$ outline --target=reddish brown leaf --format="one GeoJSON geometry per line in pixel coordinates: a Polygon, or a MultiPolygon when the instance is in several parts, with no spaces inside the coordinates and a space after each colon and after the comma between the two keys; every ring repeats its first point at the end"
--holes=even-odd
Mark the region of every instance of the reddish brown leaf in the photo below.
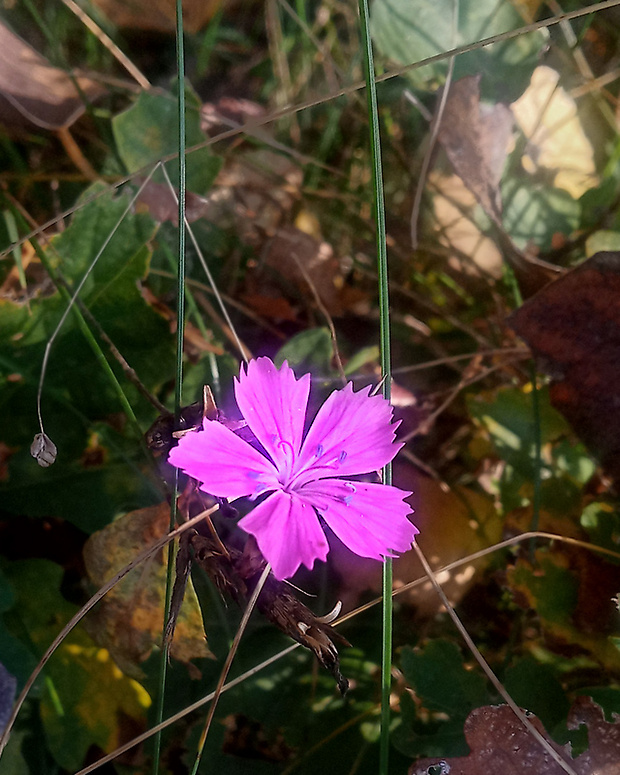
{"type": "MultiPolygon", "coordinates": [[[[465,722],[464,730],[471,752],[468,756],[441,760],[434,758],[419,760],[410,768],[409,775],[428,775],[430,767],[436,767],[438,771],[452,775],[480,775],[484,773],[500,773],[504,775],[564,775],[565,771],[560,766],[523,725],[507,705],[480,707],[471,712],[465,722]]],[[[549,740],[541,723],[535,716],[530,715],[529,719],[573,769],[579,775],[614,775],[620,771],[620,723],[606,723],[601,710],[589,697],[579,697],[569,713],[569,728],[575,729],[584,724],[588,727],[589,739],[589,749],[575,759],[571,759],[568,746],[562,747],[549,740]]]]}
{"type": "Polygon", "coordinates": [[[601,708],[589,697],[582,696],[577,698],[571,709],[568,719],[568,729],[577,729],[584,724],[588,727],[589,748],[576,759],[577,772],[584,775],[596,773],[600,775],[612,775],[620,771],[620,724],[617,719],[612,724],[605,721],[601,708]]]}
{"type": "Polygon", "coordinates": [[[615,479],[620,479],[620,404],[618,400],[618,386],[620,379],[620,252],[600,252],[542,290],[520,307],[509,319],[509,324],[528,344],[539,362],[539,366],[552,377],[551,398],[553,405],[562,412],[584,441],[600,458],[603,465],[615,479]]]}

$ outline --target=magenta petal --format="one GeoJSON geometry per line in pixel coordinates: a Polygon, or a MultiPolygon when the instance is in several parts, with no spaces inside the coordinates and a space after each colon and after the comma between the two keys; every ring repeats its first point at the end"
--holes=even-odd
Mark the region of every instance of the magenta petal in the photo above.
{"type": "Polygon", "coordinates": [[[310,386],[310,375],[308,374],[297,380],[293,371],[285,361],[279,371],[269,358],[262,357],[247,363],[247,374],[241,369],[239,378],[235,385],[235,394],[238,406],[249,427],[272,459],[280,471],[285,475],[292,465],[300,449],[303,433],[310,386]]]}
{"type": "Polygon", "coordinates": [[[350,382],[344,389],[333,392],[319,410],[307,434],[294,470],[293,484],[296,488],[307,482],[325,477],[340,477],[368,473],[379,469],[395,457],[402,445],[394,443],[397,424],[392,422],[393,410],[389,403],[381,396],[368,396],[370,387],[355,393],[350,382]]]}
{"type": "Polygon", "coordinates": [[[312,482],[299,489],[298,495],[316,508],[329,527],[349,549],[360,556],[381,559],[409,549],[418,531],[406,516],[413,511],[403,499],[412,494],[394,487],[380,484],[347,481],[332,479],[312,482]]]}
{"type": "Polygon", "coordinates": [[[316,514],[312,506],[293,495],[282,491],[276,491],[257,506],[247,516],[240,520],[239,524],[245,531],[254,535],[262,554],[271,565],[275,576],[280,580],[292,577],[302,563],[311,570],[316,559],[325,560],[329,550],[329,546],[316,514]]]}
{"type": "Polygon", "coordinates": [[[185,434],[170,452],[168,461],[202,483],[201,489],[215,496],[233,499],[244,496],[257,496],[264,492],[278,488],[277,472],[273,464],[263,455],[218,421],[205,420],[203,424],[204,430],[185,434]]]}

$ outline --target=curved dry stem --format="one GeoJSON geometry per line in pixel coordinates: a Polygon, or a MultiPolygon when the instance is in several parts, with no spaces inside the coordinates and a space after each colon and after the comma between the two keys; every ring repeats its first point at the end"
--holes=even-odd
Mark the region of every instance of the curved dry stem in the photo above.
{"type": "Polygon", "coordinates": [[[77,17],[126,70],[143,89],[148,89],[152,86],[147,78],[121,50],[117,45],[93,19],[73,0],[61,0],[77,17]]]}
{"type": "Polygon", "coordinates": [[[30,690],[44,667],[66,636],[103,597],[123,578],[132,570],[175,538],[219,509],[219,504],[189,520],[175,530],[167,534],[141,553],[123,568],[92,596],[88,602],[73,616],[50,645],[27,681],[15,704],[13,711],[0,738],[0,757],[8,741],[11,730],[19,712],[30,690]]]}
{"type": "MultiPolygon", "coordinates": [[[[81,290],[91,274],[100,258],[108,246],[123,221],[132,208],[141,193],[158,167],[159,163],[153,166],[148,175],[136,193],[131,199],[116,224],[111,230],[78,284],[72,296],[56,327],[47,341],[43,358],[37,394],[37,412],[41,434],[45,435],[42,416],[41,406],[42,394],[49,358],[53,344],[71,310],[75,304],[81,290]]],[[[106,188],[105,193],[109,193],[106,188]]]]}
{"type": "Polygon", "coordinates": [[[302,262],[294,251],[291,251],[290,255],[295,262],[299,270],[310,289],[317,306],[326,319],[332,341],[337,370],[343,385],[347,385],[347,380],[342,361],[338,345],[336,331],[333,319],[319,294],[315,284],[302,262]]]}
{"type": "Polygon", "coordinates": [[[392,370],[392,374],[397,374],[410,373],[440,366],[451,364],[465,360],[472,360],[476,357],[490,357],[500,355],[513,355],[519,358],[531,358],[531,352],[529,348],[519,347],[505,347],[507,348],[482,349],[469,353],[464,353],[457,355],[444,357],[407,366],[397,367],[392,370]]]}

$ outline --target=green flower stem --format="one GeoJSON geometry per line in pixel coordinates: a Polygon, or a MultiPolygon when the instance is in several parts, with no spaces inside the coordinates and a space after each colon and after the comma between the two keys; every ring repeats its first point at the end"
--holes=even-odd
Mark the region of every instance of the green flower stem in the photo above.
{"type": "MultiPolygon", "coordinates": [[[[370,120],[370,139],[376,232],[379,288],[381,364],[383,380],[382,393],[388,402],[391,396],[391,361],[386,229],[379,122],[372,45],[369,28],[369,13],[367,0],[359,0],[359,6],[368,109],[370,120]]],[[[383,596],[382,623],[383,644],[382,651],[380,768],[381,775],[387,775],[389,759],[390,701],[392,656],[392,618],[393,614],[392,597],[392,561],[388,557],[383,566],[382,592],[383,596]]],[[[391,463],[383,468],[383,482],[388,485],[392,484],[392,474],[391,463]]]]}
{"type": "MultiPolygon", "coordinates": [[[[176,40],[178,87],[178,246],[177,283],[177,327],[175,393],[175,416],[179,416],[182,403],[184,325],[185,321],[185,224],[186,170],[184,52],[182,0],[176,0],[176,40]]],[[[162,640],[162,645],[165,641],[165,628],[169,617],[172,592],[175,561],[175,545],[172,541],[168,546],[166,586],[162,640]]],[[[164,701],[168,659],[168,647],[163,644],[160,659],[160,665],[155,723],[159,725],[163,718],[164,701]]],[[[178,469],[175,473],[174,490],[170,514],[170,531],[174,530],[177,517],[178,469]]],[[[158,775],[161,746],[161,731],[154,737],[153,768],[153,775],[158,775]]]]}

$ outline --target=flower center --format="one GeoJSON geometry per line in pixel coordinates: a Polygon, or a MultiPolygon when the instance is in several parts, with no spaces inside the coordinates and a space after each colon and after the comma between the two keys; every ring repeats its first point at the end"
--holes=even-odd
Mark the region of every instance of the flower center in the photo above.
{"type": "Polygon", "coordinates": [[[308,463],[299,470],[295,472],[293,476],[287,480],[287,486],[288,490],[292,490],[308,481],[333,476],[337,476],[338,469],[347,458],[347,451],[342,449],[339,453],[329,457],[323,457],[324,453],[324,449],[322,444],[318,444],[315,452],[313,461],[308,463]]]}

